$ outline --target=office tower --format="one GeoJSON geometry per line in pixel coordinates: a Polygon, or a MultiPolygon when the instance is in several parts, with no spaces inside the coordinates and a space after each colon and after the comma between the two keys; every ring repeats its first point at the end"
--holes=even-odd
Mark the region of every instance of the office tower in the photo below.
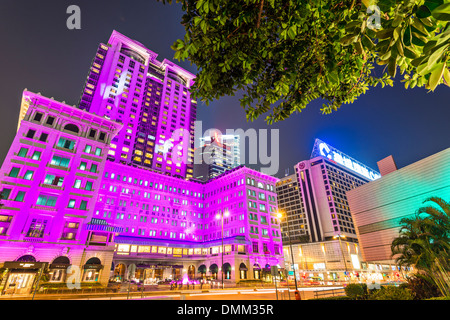
{"type": "Polygon", "coordinates": [[[240,135],[223,135],[217,131],[213,131],[208,134],[200,138],[200,145],[195,151],[194,177],[205,181],[213,178],[227,171],[240,165],[240,135]]]}
{"type": "Polygon", "coordinates": [[[91,66],[79,104],[80,108],[123,124],[123,128],[113,140],[107,158],[117,163],[137,165],[157,170],[171,175],[189,178],[193,176],[194,124],[196,117],[196,101],[191,100],[189,89],[193,83],[195,76],[166,59],[161,62],[157,60],[157,54],[148,49],[140,43],[114,31],[107,44],[100,44],[91,66]]]}
{"type": "Polygon", "coordinates": [[[393,159],[386,158],[379,162],[381,172],[385,172],[381,178],[350,190],[347,194],[349,204],[364,259],[374,265],[387,265],[395,262],[392,256],[391,247],[393,239],[399,236],[401,218],[414,218],[416,211],[421,207],[433,205],[429,203],[422,203],[429,197],[439,197],[449,202],[450,188],[450,172],[449,168],[450,158],[450,148],[432,155],[399,169],[394,165],[393,159]]]}

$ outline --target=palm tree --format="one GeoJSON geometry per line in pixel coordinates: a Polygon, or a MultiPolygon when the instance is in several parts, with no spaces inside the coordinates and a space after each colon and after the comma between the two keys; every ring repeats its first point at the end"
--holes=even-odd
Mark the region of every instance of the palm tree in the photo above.
{"type": "Polygon", "coordinates": [[[427,278],[431,280],[435,283],[443,295],[450,296],[450,265],[449,261],[450,245],[450,203],[438,197],[432,197],[425,200],[423,203],[430,202],[430,205],[419,208],[413,218],[405,218],[400,221],[401,225],[400,233],[399,237],[395,238],[391,245],[392,256],[395,257],[396,263],[400,266],[414,266],[427,278]]]}

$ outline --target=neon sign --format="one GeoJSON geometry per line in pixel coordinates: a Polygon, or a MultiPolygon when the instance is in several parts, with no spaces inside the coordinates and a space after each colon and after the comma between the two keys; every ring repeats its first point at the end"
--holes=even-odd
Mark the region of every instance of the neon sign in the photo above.
{"type": "Polygon", "coordinates": [[[318,139],[316,139],[311,158],[318,156],[322,156],[327,158],[365,177],[370,180],[376,180],[382,176],[377,172],[350,157],[336,149],[330,146],[324,142],[318,139]]]}

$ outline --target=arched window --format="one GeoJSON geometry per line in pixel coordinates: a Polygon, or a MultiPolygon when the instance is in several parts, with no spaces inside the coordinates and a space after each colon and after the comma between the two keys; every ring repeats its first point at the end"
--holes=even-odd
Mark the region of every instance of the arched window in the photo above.
{"type": "Polygon", "coordinates": [[[65,265],[64,264],[70,265],[70,261],[68,257],[64,256],[60,256],[56,258],[55,258],[52,263],[53,264],[65,265]]]}
{"type": "Polygon", "coordinates": [[[72,124],[68,124],[64,126],[64,130],[66,130],[77,134],[79,133],[79,129],[76,125],[72,124]]]}
{"type": "Polygon", "coordinates": [[[86,263],[84,264],[89,265],[101,265],[101,263],[100,259],[96,257],[91,257],[93,258],[88,259],[86,263]]]}
{"type": "Polygon", "coordinates": [[[240,279],[247,279],[247,273],[248,269],[244,263],[241,263],[239,267],[240,277],[240,279]]]}
{"type": "Polygon", "coordinates": [[[15,261],[19,262],[36,262],[36,258],[34,256],[30,255],[24,255],[22,256],[15,261]]]}

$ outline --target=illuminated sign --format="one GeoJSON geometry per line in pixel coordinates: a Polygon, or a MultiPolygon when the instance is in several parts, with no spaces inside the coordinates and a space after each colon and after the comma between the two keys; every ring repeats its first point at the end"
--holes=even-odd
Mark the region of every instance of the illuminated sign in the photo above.
{"type": "Polygon", "coordinates": [[[311,157],[322,156],[327,158],[338,164],[339,164],[365,177],[370,180],[376,180],[382,176],[377,172],[357,161],[322,141],[318,139],[316,139],[311,157]]]}

